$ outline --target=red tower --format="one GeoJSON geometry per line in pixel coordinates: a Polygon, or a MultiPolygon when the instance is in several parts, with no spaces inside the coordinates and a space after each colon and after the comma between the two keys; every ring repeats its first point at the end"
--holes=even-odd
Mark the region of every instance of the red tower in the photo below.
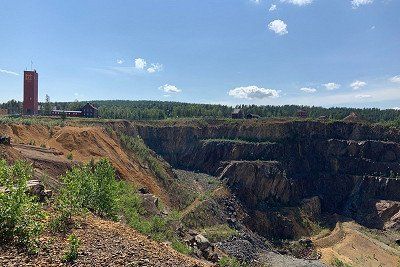
{"type": "Polygon", "coordinates": [[[34,71],[24,71],[24,92],[23,109],[23,113],[26,115],[34,115],[38,114],[38,74],[35,69],[34,71]]]}

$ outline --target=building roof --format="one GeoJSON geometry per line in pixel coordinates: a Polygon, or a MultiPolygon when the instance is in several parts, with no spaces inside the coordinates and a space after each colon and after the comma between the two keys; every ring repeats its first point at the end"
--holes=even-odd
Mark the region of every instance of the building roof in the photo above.
{"type": "Polygon", "coordinates": [[[91,103],[87,103],[82,109],[88,106],[93,109],[98,110],[98,108],[97,108],[93,105],[91,103]]]}
{"type": "Polygon", "coordinates": [[[58,112],[73,113],[82,113],[82,111],[75,111],[61,110],[52,110],[52,112],[58,112]]]}

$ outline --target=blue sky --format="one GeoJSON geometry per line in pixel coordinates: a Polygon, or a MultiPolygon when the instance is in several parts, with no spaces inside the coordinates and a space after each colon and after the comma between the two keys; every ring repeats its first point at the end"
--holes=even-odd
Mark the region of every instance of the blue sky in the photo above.
{"type": "Polygon", "coordinates": [[[327,106],[373,107],[386,108],[400,107],[400,1],[396,0],[173,0],[90,1],[82,0],[57,1],[0,0],[0,103],[12,99],[22,99],[22,73],[32,62],[39,73],[40,101],[44,100],[45,94],[49,94],[53,101],[91,100],[95,99],[164,100],[204,103],[239,104],[297,104],[327,106]]]}

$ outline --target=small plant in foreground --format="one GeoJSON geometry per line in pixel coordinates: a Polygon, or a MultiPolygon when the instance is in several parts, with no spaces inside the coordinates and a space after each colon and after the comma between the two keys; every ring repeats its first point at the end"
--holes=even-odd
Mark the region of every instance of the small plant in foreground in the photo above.
{"type": "Polygon", "coordinates": [[[69,246],[68,251],[66,251],[62,259],[66,262],[73,262],[77,259],[78,255],[78,250],[80,245],[80,241],[78,237],[74,234],[70,234],[67,239],[68,241],[69,246]]]}

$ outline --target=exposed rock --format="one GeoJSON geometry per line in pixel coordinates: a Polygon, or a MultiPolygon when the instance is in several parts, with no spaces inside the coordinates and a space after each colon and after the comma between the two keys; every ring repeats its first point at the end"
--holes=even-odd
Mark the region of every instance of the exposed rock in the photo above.
{"type": "MultiPolygon", "coordinates": [[[[375,204],[376,200],[400,201],[400,179],[394,179],[400,172],[400,130],[376,125],[360,124],[358,116],[353,114],[347,122],[299,121],[278,122],[274,121],[233,122],[215,121],[211,123],[203,122],[167,124],[159,123],[145,123],[132,126],[148,146],[164,157],[173,166],[191,170],[202,171],[213,175],[217,174],[226,181],[228,186],[243,204],[248,211],[250,219],[246,220],[249,226],[263,234],[290,237],[307,234],[301,226],[298,215],[299,209],[311,219],[316,219],[322,211],[343,214],[355,219],[362,224],[396,228],[397,213],[392,214],[392,208],[383,208],[388,211],[379,213],[375,204]],[[375,210],[375,217],[365,216],[368,202],[368,209],[375,210]],[[385,222],[381,222],[380,216],[392,218],[385,222]]],[[[230,223],[234,223],[235,216],[228,216],[230,223]]]]}
{"type": "Polygon", "coordinates": [[[318,196],[316,196],[311,198],[305,199],[303,199],[301,203],[301,209],[305,214],[305,215],[309,217],[309,218],[316,219],[321,216],[321,204],[320,200],[318,196]]]}
{"type": "Polygon", "coordinates": [[[150,217],[157,215],[159,215],[163,212],[159,210],[159,198],[152,194],[139,194],[139,197],[140,195],[142,201],[141,202],[143,207],[146,211],[146,215],[150,217]]]}

